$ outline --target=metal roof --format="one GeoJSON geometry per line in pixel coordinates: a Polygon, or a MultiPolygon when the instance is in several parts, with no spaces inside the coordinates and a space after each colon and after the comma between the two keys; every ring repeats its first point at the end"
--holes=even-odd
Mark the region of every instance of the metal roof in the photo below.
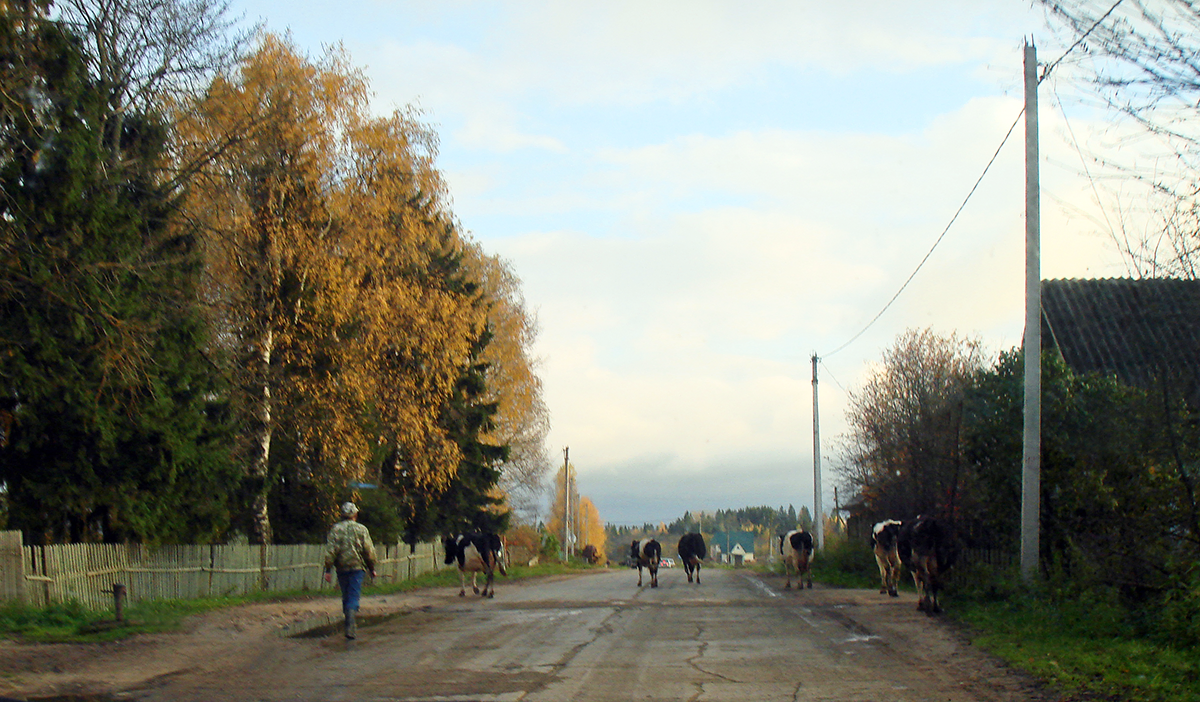
{"type": "Polygon", "coordinates": [[[1164,376],[1182,384],[1186,397],[1196,406],[1200,398],[1200,281],[1176,279],[1056,279],[1042,281],[1043,349],[1056,348],[1068,366],[1078,373],[1112,373],[1124,384],[1150,389],[1156,378],[1164,376]]]}

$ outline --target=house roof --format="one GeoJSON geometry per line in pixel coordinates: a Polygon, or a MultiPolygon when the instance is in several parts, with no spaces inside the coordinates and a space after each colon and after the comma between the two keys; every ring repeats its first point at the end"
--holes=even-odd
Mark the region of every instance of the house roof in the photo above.
{"type": "Polygon", "coordinates": [[[745,553],[749,554],[754,553],[755,534],[753,532],[735,531],[729,532],[715,532],[709,542],[710,545],[719,547],[721,551],[727,553],[731,551],[735,545],[740,545],[745,553]]]}
{"type": "Polygon", "coordinates": [[[1175,279],[1056,279],[1042,282],[1042,348],[1057,348],[1068,366],[1078,373],[1112,373],[1122,382],[1135,387],[1150,388],[1156,378],[1165,372],[1184,385],[1185,395],[1195,407],[1200,399],[1200,281],[1175,279]]]}

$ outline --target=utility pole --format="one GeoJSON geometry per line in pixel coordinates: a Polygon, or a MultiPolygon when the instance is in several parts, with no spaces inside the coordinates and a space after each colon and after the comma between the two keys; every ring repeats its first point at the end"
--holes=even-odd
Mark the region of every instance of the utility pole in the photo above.
{"type": "Polygon", "coordinates": [[[813,410],[813,454],[814,476],[814,523],[816,535],[817,548],[822,549],[824,545],[824,532],[823,519],[821,518],[822,510],[821,462],[820,449],[819,413],[818,392],[818,375],[817,368],[819,360],[818,356],[814,353],[811,358],[812,364],[813,410]]]}
{"type": "Polygon", "coordinates": [[[569,558],[570,530],[570,482],[569,459],[569,446],[563,448],[564,458],[564,499],[563,522],[563,559],[565,563],[569,558]]]}
{"type": "Polygon", "coordinates": [[[1040,514],[1041,334],[1040,230],[1039,155],[1037,101],[1038,74],[1036,47],[1028,40],[1024,48],[1026,199],[1026,276],[1025,283],[1026,305],[1024,343],[1024,413],[1020,567],[1023,579],[1030,581],[1036,577],[1040,556],[1040,514]]]}

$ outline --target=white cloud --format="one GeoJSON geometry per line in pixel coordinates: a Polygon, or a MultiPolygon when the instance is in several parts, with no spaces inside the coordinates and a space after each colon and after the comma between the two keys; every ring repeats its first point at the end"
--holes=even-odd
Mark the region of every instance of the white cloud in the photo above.
{"type": "MultiPolygon", "coordinates": [[[[811,499],[811,354],[829,352],[859,333],[895,292],[942,231],[1020,110],[1020,38],[1041,29],[1039,12],[1007,0],[965,3],[960,0],[730,3],[716,0],[621,1],[602,4],[539,2],[349,3],[341,14],[365,33],[346,38],[354,60],[367,63],[381,110],[416,101],[440,133],[456,211],[485,246],[511,260],[540,319],[545,397],[554,417],[550,447],[569,445],[584,488],[607,518],[669,520],[688,509],[795,503],[811,499]],[[926,91],[907,103],[900,97],[873,112],[870,101],[851,102],[867,82],[893,79],[926,91]],[[627,481],[655,482],[662,496],[681,476],[692,476],[693,493],[638,503],[627,481]],[[867,105],[853,126],[819,120],[842,103],[867,105]],[[778,112],[761,118],[728,103],[733,94],[753,97],[778,112]]],[[[943,243],[895,305],[855,343],[822,362],[821,404],[825,456],[834,452],[847,396],[871,371],[870,364],[908,326],[981,335],[996,350],[1018,343],[1023,319],[1023,130],[1021,126],[943,243]]],[[[1089,192],[1070,169],[1045,167],[1043,208],[1043,272],[1049,277],[1114,273],[1111,253],[1075,210],[1094,211],[1089,192]]],[[[1061,129],[1051,109],[1043,109],[1043,152],[1054,165],[1079,160],[1050,136],[1061,129]]]]}

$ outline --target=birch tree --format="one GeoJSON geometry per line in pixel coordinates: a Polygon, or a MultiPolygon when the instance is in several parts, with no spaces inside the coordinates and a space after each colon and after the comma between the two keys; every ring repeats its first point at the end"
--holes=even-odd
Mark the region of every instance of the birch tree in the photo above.
{"type": "Polygon", "coordinates": [[[317,64],[309,63],[282,40],[267,35],[258,50],[234,75],[219,77],[180,123],[181,144],[192,151],[219,154],[200,170],[190,191],[190,211],[206,228],[207,299],[226,351],[232,358],[231,372],[237,391],[234,406],[243,422],[247,488],[251,504],[249,529],[255,541],[269,543],[272,539],[268,509],[271,447],[280,412],[299,409],[321,375],[321,342],[328,339],[327,332],[346,319],[347,270],[335,252],[329,196],[339,164],[339,139],[366,102],[366,85],[338,53],[329,53],[317,64]]]}

